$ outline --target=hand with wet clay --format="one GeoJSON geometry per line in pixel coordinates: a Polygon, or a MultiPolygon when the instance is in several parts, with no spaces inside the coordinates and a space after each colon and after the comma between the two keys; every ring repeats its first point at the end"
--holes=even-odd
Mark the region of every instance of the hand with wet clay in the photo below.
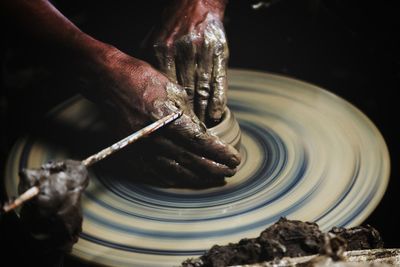
{"type": "MultiPolygon", "coordinates": [[[[38,0],[25,1],[21,0],[3,0],[0,7],[9,22],[15,22],[18,31],[30,40],[23,43],[35,47],[34,53],[46,59],[42,63],[55,72],[61,72],[60,83],[68,82],[71,87],[92,100],[105,109],[110,117],[124,127],[126,136],[150,123],[179,110],[184,112],[182,116],[155,137],[150,139],[148,143],[140,152],[140,157],[158,173],[167,173],[182,180],[200,183],[204,178],[221,181],[225,176],[232,176],[236,171],[236,167],[240,161],[240,156],[236,150],[209,133],[203,123],[198,119],[193,111],[192,104],[185,91],[180,86],[145,62],[125,54],[116,48],[95,39],[79,30],[75,25],[55,9],[50,2],[38,0]],[[63,82],[61,76],[68,80],[63,82]]],[[[211,1],[206,3],[200,1],[195,5],[191,5],[192,1],[187,1],[185,7],[194,14],[187,13],[187,18],[196,15],[197,21],[181,18],[185,21],[180,26],[172,20],[169,25],[173,28],[178,27],[180,33],[184,34],[197,32],[205,42],[199,42],[197,49],[208,51],[200,54],[186,54],[182,57],[190,56],[207,59],[199,64],[191,65],[189,69],[199,65],[195,72],[205,74],[198,79],[197,95],[202,95],[197,110],[203,120],[206,110],[211,118],[217,119],[221,116],[226,100],[226,75],[225,68],[227,51],[220,19],[222,15],[222,7],[211,5],[211,1]],[[201,68],[208,69],[204,73],[201,68]]],[[[193,76],[183,75],[178,80],[193,76]]]]}
{"type": "Polygon", "coordinates": [[[193,112],[186,93],[178,84],[172,82],[164,75],[153,68],[149,64],[129,56],[115,49],[107,60],[107,64],[105,68],[101,85],[96,86],[98,93],[104,95],[103,99],[107,99],[107,103],[117,118],[123,119],[119,122],[124,128],[126,135],[143,127],[150,122],[155,121],[179,110],[183,111],[183,115],[158,133],[134,147],[136,165],[151,171],[153,178],[158,177],[169,185],[174,185],[196,187],[208,185],[224,184],[224,177],[235,175],[237,165],[240,163],[240,154],[231,146],[224,143],[217,137],[210,134],[205,126],[193,112]]]}
{"type": "Polygon", "coordinates": [[[227,103],[227,63],[229,55],[228,46],[222,21],[227,0],[174,0],[171,5],[167,7],[158,26],[152,32],[147,45],[152,47],[157,67],[173,81],[178,82],[187,92],[190,104],[198,118],[209,126],[215,125],[221,118],[227,103]]]}

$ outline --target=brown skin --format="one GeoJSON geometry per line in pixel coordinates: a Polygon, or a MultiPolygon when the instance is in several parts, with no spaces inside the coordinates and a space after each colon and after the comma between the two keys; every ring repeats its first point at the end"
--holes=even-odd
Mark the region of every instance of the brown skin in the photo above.
{"type": "Polygon", "coordinates": [[[165,130],[142,143],[142,148],[137,150],[138,154],[137,160],[144,160],[138,165],[152,171],[154,175],[159,175],[160,179],[167,174],[179,180],[167,182],[171,185],[199,186],[203,180],[216,179],[220,184],[222,177],[234,175],[236,166],[240,163],[240,157],[237,151],[231,146],[225,144],[216,137],[210,134],[205,127],[194,114],[188,103],[187,95],[182,88],[144,62],[128,56],[120,52],[111,55],[111,66],[102,82],[107,85],[106,98],[110,99],[109,105],[122,121],[126,134],[144,126],[150,121],[154,121],[179,110],[184,110],[183,115],[165,130]]]}
{"type": "Polygon", "coordinates": [[[1,15],[12,25],[17,28],[18,34],[23,36],[26,44],[33,44],[39,48],[35,53],[41,55],[48,66],[56,70],[62,71],[74,80],[80,92],[100,105],[109,109],[111,116],[120,121],[126,133],[137,130],[150,122],[172,113],[179,109],[184,111],[183,116],[167,127],[165,131],[155,137],[143,153],[146,163],[151,162],[150,168],[156,172],[176,174],[181,180],[186,179],[197,183],[205,177],[220,181],[222,177],[233,175],[236,171],[236,167],[240,162],[240,155],[234,148],[224,143],[215,136],[210,134],[194,113],[185,91],[179,86],[145,62],[132,57],[107,44],[94,39],[81,31],[47,1],[43,0],[1,0],[0,5],[1,15]]]}
{"type": "Polygon", "coordinates": [[[158,25],[151,34],[148,46],[152,47],[157,67],[173,81],[177,82],[184,87],[189,97],[190,106],[194,109],[199,119],[211,126],[219,122],[225,109],[227,101],[227,65],[229,54],[228,46],[222,21],[227,0],[174,0],[171,5],[167,7],[158,25]]]}

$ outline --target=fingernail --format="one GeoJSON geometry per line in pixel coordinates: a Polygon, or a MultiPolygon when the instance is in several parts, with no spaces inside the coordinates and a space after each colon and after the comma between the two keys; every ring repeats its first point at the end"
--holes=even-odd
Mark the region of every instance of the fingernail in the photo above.
{"type": "Polygon", "coordinates": [[[231,160],[231,166],[229,167],[237,167],[241,162],[241,157],[240,153],[233,147],[234,146],[228,145],[230,151],[232,155],[231,160]]]}
{"type": "Polygon", "coordinates": [[[241,156],[239,152],[236,152],[234,155],[234,161],[237,167],[241,162],[241,156]]]}
{"type": "Polygon", "coordinates": [[[235,175],[237,171],[237,168],[230,168],[226,170],[225,173],[225,177],[231,177],[235,175]]]}

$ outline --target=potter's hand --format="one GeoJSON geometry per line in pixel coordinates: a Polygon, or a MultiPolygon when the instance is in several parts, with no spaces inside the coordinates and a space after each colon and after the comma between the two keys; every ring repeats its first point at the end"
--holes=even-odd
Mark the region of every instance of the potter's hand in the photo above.
{"type": "Polygon", "coordinates": [[[143,161],[140,166],[148,165],[148,169],[152,170],[154,175],[163,179],[167,174],[175,180],[169,180],[170,185],[177,184],[191,186],[200,186],[205,183],[215,182],[222,183],[225,176],[232,176],[236,171],[236,167],[240,161],[240,157],[238,153],[232,146],[225,144],[215,136],[211,135],[195,115],[189,104],[186,93],[180,86],[172,82],[164,75],[152,68],[149,64],[131,57],[119,51],[112,54],[108,61],[108,69],[102,77],[102,86],[110,105],[125,126],[125,135],[135,131],[154,121],[180,110],[184,111],[183,115],[160,132],[148,140],[141,148],[136,150],[143,161]]]}
{"type": "MultiPolygon", "coordinates": [[[[223,143],[216,137],[209,134],[203,124],[200,123],[189,106],[185,91],[144,62],[131,57],[114,48],[91,37],[81,31],[58,11],[48,1],[34,0],[30,1],[18,0],[2,0],[0,4],[0,15],[8,17],[9,26],[15,27],[19,34],[25,37],[17,40],[24,40],[21,45],[36,45],[32,52],[44,58],[43,63],[47,64],[54,72],[58,71],[64,74],[59,76],[68,79],[68,84],[74,83],[72,87],[99,104],[108,106],[114,111],[111,115],[114,120],[120,120],[126,128],[128,134],[179,109],[184,110],[184,115],[169,126],[164,133],[154,140],[156,150],[145,151],[155,169],[168,170],[170,174],[176,172],[176,177],[185,177],[189,180],[197,181],[202,177],[214,178],[233,175],[240,160],[238,153],[234,148],[223,143]]],[[[197,28],[200,34],[200,24],[204,27],[202,37],[208,30],[210,37],[209,47],[219,52],[213,52],[213,61],[217,67],[213,67],[214,73],[210,77],[210,83],[215,85],[209,107],[207,107],[213,118],[222,112],[222,106],[225,102],[225,95],[222,91],[225,75],[220,70],[224,64],[223,56],[224,52],[219,34],[221,29],[214,13],[206,11],[199,21],[199,25],[187,24],[188,33],[197,28]]]]}
{"type": "Polygon", "coordinates": [[[191,105],[199,119],[208,125],[212,125],[219,121],[226,106],[227,99],[226,95],[227,87],[227,64],[229,52],[222,21],[226,0],[177,0],[165,10],[160,24],[153,32],[149,39],[154,51],[156,63],[159,69],[173,81],[177,81],[186,90],[191,105]]]}

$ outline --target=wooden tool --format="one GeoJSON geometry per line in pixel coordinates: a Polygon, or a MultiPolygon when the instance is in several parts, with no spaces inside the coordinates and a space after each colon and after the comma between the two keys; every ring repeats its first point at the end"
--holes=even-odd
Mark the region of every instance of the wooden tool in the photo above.
{"type": "MultiPolygon", "coordinates": [[[[111,155],[125,147],[150,134],[162,127],[170,123],[175,120],[181,116],[183,112],[179,111],[163,118],[130,135],[110,146],[104,149],[97,153],[90,156],[83,160],[82,159],[82,164],[88,167],[101,160],[111,155]]],[[[8,212],[13,210],[34,197],[40,193],[39,186],[34,186],[29,189],[22,194],[17,198],[9,203],[5,204],[2,208],[2,212],[8,212]]]]}

